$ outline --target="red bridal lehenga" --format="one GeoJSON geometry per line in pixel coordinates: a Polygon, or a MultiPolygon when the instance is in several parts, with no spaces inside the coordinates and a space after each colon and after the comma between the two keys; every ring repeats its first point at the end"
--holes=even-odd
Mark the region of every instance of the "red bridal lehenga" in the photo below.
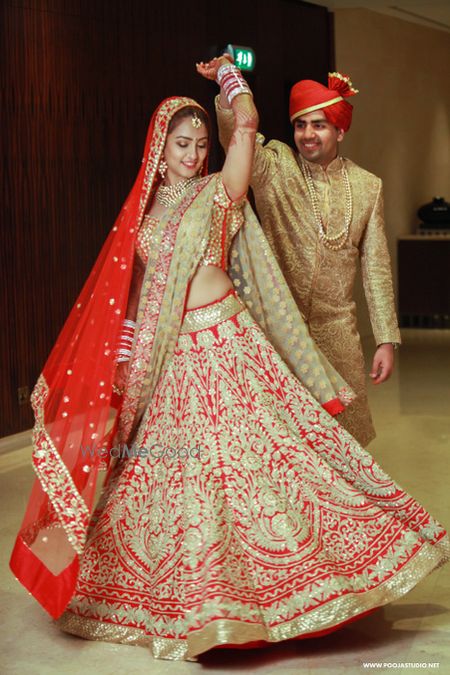
{"type": "Polygon", "coordinates": [[[443,529],[377,465],[371,456],[320,406],[291,373],[234,293],[204,308],[187,311],[174,355],[147,409],[135,441],[145,456],[120,461],[96,512],[81,567],[75,595],[59,623],[66,630],[91,639],[149,645],[156,658],[191,658],[217,645],[264,641],[273,642],[320,632],[402,596],[445,558],[447,547],[443,529]]]}
{"type": "MultiPolygon", "coordinates": [[[[54,452],[63,427],[58,423],[55,433],[47,420],[51,370],[46,368],[33,396],[37,418],[35,466],[45,491],[31,502],[10,563],[14,572],[66,631],[88,639],[146,645],[156,658],[193,660],[209,649],[220,646],[251,646],[323,634],[402,596],[449,557],[448,537],[442,527],[389,477],[333,417],[351,398],[336,375],[319,358],[248,204],[229,202],[218,174],[197,180],[163,222],[142,221],[152,230],[137,241],[137,250],[146,243],[145,272],[137,320],[137,331],[119,423],[117,455],[92,518],[79,505],[92,499],[95,456],[70,455],[73,466],[57,464],[67,445],[54,452]],[[201,308],[185,311],[186,284],[210,247],[238,289],[201,308]],[[61,551],[53,528],[71,542],[72,557],[55,569],[47,560],[51,544],[61,551]]],[[[153,120],[146,155],[153,177],[142,180],[149,197],[165,135],[159,137],[159,154],[154,152],[157,116],[153,120]]],[[[186,100],[169,99],[159,109],[161,127],[186,100]]],[[[108,321],[118,303],[106,303],[103,321],[108,321]]],[[[69,384],[79,361],[67,369],[69,384]]],[[[102,378],[98,391],[105,392],[107,380],[102,378]]],[[[137,235],[127,220],[126,231],[137,235]]],[[[91,326],[88,313],[82,326],[91,326]]]]}

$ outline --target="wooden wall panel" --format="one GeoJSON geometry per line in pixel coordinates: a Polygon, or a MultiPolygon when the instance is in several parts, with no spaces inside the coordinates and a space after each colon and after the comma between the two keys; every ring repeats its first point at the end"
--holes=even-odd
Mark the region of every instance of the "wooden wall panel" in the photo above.
{"type": "MultiPolygon", "coordinates": [[[[212,112],[216,86],[196,76],[194,62],[206,59],[228,42],[251,45],[257,54],[257,70],[249,77],[261,114],[261,129],[269,137],[288,138],[286,93],[293,82],[305,76],[325,80],[330,64],[330,28],[326,9],[292,0],[261,0],[247,4],[234,0],[216,4],[205,0],[151,2],[134,0],[126,2],[99,0],[3,0],[0,11],[0,64],[2,200],[0,268],[2,310],[1,355],[1,437],[33,426],[29,404],[18,406],[17,387],[28,386],[31,391],[47,355],[136,176],[150,114],[162,98],[179,93],[195,97],[212,112]]],[[[223,152],[213,143],[212,170],[219,167],[223,152]]]]}

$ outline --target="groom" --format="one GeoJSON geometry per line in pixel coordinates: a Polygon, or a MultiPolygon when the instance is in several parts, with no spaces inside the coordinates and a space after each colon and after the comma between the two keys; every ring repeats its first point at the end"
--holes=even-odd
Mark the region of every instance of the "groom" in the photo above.
{"type": "MultiPolygon", "coordinates": [[[[390,261],[384,228],[382,183],[379,178],[338,154],[339,146],[351,124],[352,106],[346,99],[357,93],[347,76],[336,73],[329,73],[328,87],[311,80],[299,81],[291,90],[289,111],[296,150],[279,141],[273,140],[263,146],[265,138],[258,133],[251,183],[262,227],[275,253],[293,295],[309,326],[312,336],[331,363],[357,394],[357,399],[337,419],[363,445],[367,445],[375,435],[367,400],[365,366],[356,321],[355,303],[352,298],[357,262],[361,265],[363,283],[376,345],[370,376],[375,384],[387,381],[393,369],[395,347],[401,342],[395,310],[390,261]]],[[[222,91],[216,102],[221,144],[227,149],[233,126],[233,117],[226,98],[222,91]]]]}

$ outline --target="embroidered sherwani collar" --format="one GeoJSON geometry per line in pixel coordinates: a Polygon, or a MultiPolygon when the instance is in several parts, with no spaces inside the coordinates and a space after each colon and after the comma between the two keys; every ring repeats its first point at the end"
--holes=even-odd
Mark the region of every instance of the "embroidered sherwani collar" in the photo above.
{"type": "Polygon", "coordinates": [[[310,170],[313,178],[318,178],[322,177],[326,174],[334,174],[340,172],[342,167],[341,157],[339,155],[334,159],[330,163],[325,170],[320,164],[304,159],[306,158],[301,157],[299,153],[297,153],[297,157],[299,164],[302,159],[310,170]]]}

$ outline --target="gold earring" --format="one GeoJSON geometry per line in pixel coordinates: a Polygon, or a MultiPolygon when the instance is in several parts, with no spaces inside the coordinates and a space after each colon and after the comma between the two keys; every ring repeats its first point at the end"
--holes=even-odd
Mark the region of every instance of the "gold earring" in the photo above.
{"type": "Polygon", "coordinates": [[[158,168],[158,170],[162,178],[164,179],[166,173],[168,168],[167,161],[166,163],[165,159],[161,159],[158,168]]]}

